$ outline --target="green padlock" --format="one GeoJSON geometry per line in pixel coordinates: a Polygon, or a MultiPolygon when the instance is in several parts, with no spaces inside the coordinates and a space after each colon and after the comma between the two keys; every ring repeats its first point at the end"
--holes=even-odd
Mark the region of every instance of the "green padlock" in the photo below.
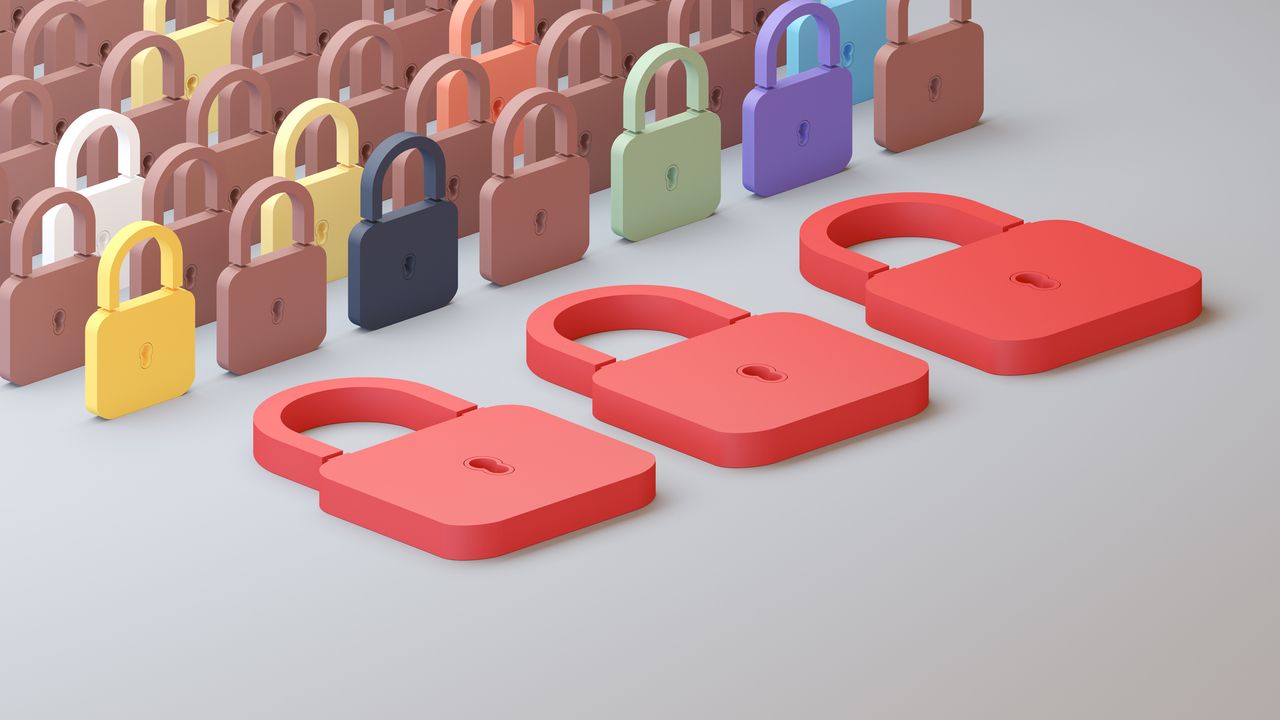
{"type": "Polygon", "coordinates": [[[719,117],[708,109],[708,85],[707,66],[699,54],[678,43],[664,43],[651,48],[635,64],[627,78],[623,93],[623,131],[614,142],[611,150],[612,210],[612,227],[615,233],[630,240],[640,240],[700,220],[714,213],[719,204],[721,182],[719,117]],[[645,98],[649,82],[660,68],[672,61],[683,62],[686,72],[687,110],[645,126],[645,98]]]}

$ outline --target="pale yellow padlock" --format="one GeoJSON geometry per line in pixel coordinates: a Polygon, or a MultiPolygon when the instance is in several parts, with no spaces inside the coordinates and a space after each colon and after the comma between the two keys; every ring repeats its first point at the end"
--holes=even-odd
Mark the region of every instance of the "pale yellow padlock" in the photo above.
{"type": "MultiPolygon", "coordinates": [[[[360,219],[359,202],[363,169],[359,163],[359,137],[357,120],[351,110],[341,103],[326,99],[312,99],[297,106],[285,119],[277,132],[273,150],[273,174],[291,180],[296,179],[311,195],[315,208],[314,243],[325,250],[328,282],[345,277],[348,271],[348,236],[360,219]],[[309,125],[325,117],[331,117],[337,126],[337,164],[333,167],[298,179],[297,146],[309,125]]],[[[269,252],[292,244],[292,212],[285,197],[278,195],[265,203],[262,212],[262,251],[269,252]]]]}
{"type": "Polygon", "coordinates": [[[107,419],[113,419],[181,396],[192,386],[195,373],[195,304],[193,295],[182,287],[184,265],[180,240],[172,230],[156,223],[141,221],[128,224],[113,237],[102,254],[98,269],[97,290],[99,308],[89,319],[85,328],[85,400],[88,411],[107,419]],[[160,248],[161,289],[121,302],[120,277],[121,266],[132,248],[149,240],[155,240],[160,248]]]}
{"type": "MultiPolygon", "coordinates": [[[[230,64],[230,57],[233,23],[229,18],[231,0],[207,0],[206,7],[207,19],[191,26],[166,33],[167,0],[143,0],[143,29],[168,35],[179,47],[182,52],[186,73],[185,84],[185,98],[191,98],[202,77],[220,67],[230,64]]],[[[160,54],[153,48],[136,54],[131,64],[131,105],[136,108],[163,98],[163,64],[160,54]]],[[[210,132],[216,131],[216,111],[212,113],[210,132]]]]}

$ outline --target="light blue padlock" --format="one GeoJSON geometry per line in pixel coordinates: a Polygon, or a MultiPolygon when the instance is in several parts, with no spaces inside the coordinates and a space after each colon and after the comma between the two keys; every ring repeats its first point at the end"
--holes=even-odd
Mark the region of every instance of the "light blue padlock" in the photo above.
{"type": "MultiPolygon", "coordinates": [[[[886,27],[886,2],[882,0],[822,0],[836,15],[840,29],[840,63],[849,70],[852,77],[852,103],[856,104],[872,99],[874,92],[873,80],[875,57],[880,48],[887,42],[886,27]]],[[[812,17],[805,17],[791,24],[787,30],[787,74],[793,75],[818,66],[818,48],[816,23],[812,17]]]]}

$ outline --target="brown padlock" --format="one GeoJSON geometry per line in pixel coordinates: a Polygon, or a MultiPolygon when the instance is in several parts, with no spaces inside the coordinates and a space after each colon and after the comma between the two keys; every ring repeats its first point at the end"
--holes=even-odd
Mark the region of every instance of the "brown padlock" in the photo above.
{"type": "Polygon", "coordinates": [[[972,0],[950,0],[951,22],[908,36],[908,0],[889,0],[887,15],[887,43],[877,52],[874,71],[875,113],[875,141],[893,152],[901,152],[974,127],[980,121],[984,108],[984,34],[982,28],[971,20],[972,0]]]}
{"type": "Polygon", "coordinates": [[[364,0],[363,19],[382,23],[388,5],[392,7],[395,18],[385,24],[396,36],[402,51],[402,65],[397,70],[401,87],[408,87],[419,70],[431,60],[448,52],[448,30],[451,4],[447,0],[364,0]]]}
{"type": "MultiPolygon", "coordinates": [[[[437,118],[438,85],[441,79],[456,72],[466,77],[469,121],[428,134],[442,148],[448,171],[444,199],[457,205],[459,221],[459,236],[464,237],[479,231],[480,190],[491,174],[491,147],[495,125],[487,119],[490,96],[488,76],[477,62],[470,58],[448,54],[435,58],[422,68],[409,88],[404,111],[405,131],[426,134],[428,123],[437,118]]],[[[397,158],[392,167],[393,205],[399,208],[424,199],[422,159],[418,153],[404,153],[397,158]]]]}
{"type": "MultiPolygon", "coordinates": [[[[726,34],[736,27],[747,27],[754,33],[758,33],[768,16],[786,0],[749,0],[744,4],[730,3],[730,13],[720,12],[717,3],[724,0],[704,0],[700,5],[697,29],[701,37],[711,38],[726,34]],[[743,13],[749,17],[739,17],[737,13],[743,13]]],[[[785,64],[785,36],[780,43],[779,65],[785,64]]]]}
{"type": "MultiPolygon", "coordinates": [[[[271,109],[272,129],[277,130],[284,119],[298,104],[315,96],[315,82],[319,72],[320,52],[317,42],[317,17],[313,0],[248,0],[239,10],[232,33],[231,62],[252,69],[255,52],[262,50],[262,64],[255,69],[269,85],[273,102],[271,109]]],[[[219,103],[219,132],[231,137],[250,131],[249,116],[231,111],[231,107],[241,107],[248,88],[238,86],[230,89],[227,103],[219,103]]]]}
{"type": "Polygon", "coordinates": [[[577,121],[573,105],[560,93],[543,88],[531,88],[517,94],[496,124],[492,145],[492,176],[482,187],[480,197],[480,270],[483,277],[497,285],[508,285],[575,262],[585,254],[589,244],[589,170],[586,159],[576,153],[577,121]],[[527,164],[517,170],[514,166],[516,130],[531,110],[546,106],[554,113],[556,122],[556,153],[553,157],[527,164]]]}
{"type": "MultiPolygon", "coordinates": [[[[754,87],[754,53],[756,33],[750,28],[754,21],[749,18],[747,0],[730,0],[735,5],[731,32],[715,37],[703,37],[691,48],[700,54],[707,65],[710,88],[708,108],[719,116],[721,124],[721,148],[727,148],[741,143],[742,109],[746,94],[754,87]]],[[[685,71],[683,63],[669,63],[656,73],[656,117],[660,120],[682,113],[687,109],[685,71]]],[[[668,41],[689,45],[694,7],[700,0],[670,0],[668,15],[668,41]]]]}
{"type": "MultiPolygon", "coordinates": [[[[179,143],[162,153],[144,182],[142,207],[144,220],[166,225],[177,234],[183,249],[182,287],[194,295],[196,309],[196,326],[215,321],[218,277],[229,261],[227,246],[230,218],[217,155],[211,148],[193,143],[179,143]],[[165,211],[170,207],[167,196],[172,196],[173,221],[164,223],[165,211]],[[191,182],[197,169],[200,173],[200,183],[191,182]]],[[[130,252],[130,297],[139,297],[161,288],[161,254],[157,242],[149,241],[135,246],[130,252]]]]}
{"type": "Polygon", "coordinates": [[[320,346],[326,334],[326,256],[324,250],[313,243],[314,207],[309,191],[295,181],[271,176],[252,185],[232,213],[228,249],[231,261],[218,278],[217,301],[217,357],[220,367],[237,374],[245,374],[312,351],[320,346]],[[261,240],[260,211],[265,201],[279,194],[287,195],[293,210],[293,245],[251,258],[250,248],[261,240]]]}
{"type": "MultiPolygon", "coordinates": [[[[203,79],[190,100],[186,121],[186,141],[209,146],[209,114],[215,100],[227,90],[242,84],[247,88],[249,131],[230,137],[221,137],[212,148],[217,155],[229,206],[234,207],[243,191],[254,183],[273,174],[273,147],[275,139],[275,127],[271,114],[273,105],[270,88],[263,77],[254,70],[238,65],[227,65],[209,74],[203,79]]],[[[232,104],[226,96],[218,104],[224,107],[232,104]]]]}
{"type": "Polygon", "coordinates": [[[9,250],[11,273],[0,286],[0,376],[15,384],[28,384],[82,366],[85,358],[85,324],[97,308],[97,284],[98,256],[94,254],[96,231],[92,206],[84,196],[74,191],[60,188],[47,188],[35,194],[19,214],[14,226],[9,250]],[[61,260],[33,269],[33,258],[40,244],[41,225],[46,212],[65,203],[74,219],[74,254],[61,260]]]}
{"type": "Polygon", "coordinates": [[[351,23],[361,19],[363,0],[315,0],[314,4],[317,15],[317,43],[321,50],[325,48],[340,29],[351,23]]]}
{"type": "Polygon", "coordinates": [[[5,148],[0,154],[0,172],[8,181],[0,210],[15,220],[24,202],[40,191],[53,185],[56,148],[56,135],[52,110],[52,100],[46,88],[36,81],[22,76],[11,75],[0,78],[0,148],[5,148]],[[20,112],[26,115],[20,122],[17,116],[20,112]]]}
{"type": "Polygon", "coordinates": [[[85,112],[98,106],[98,88],[103,59],[91,44],[88,15],[84,6],[73,0],[59,0],[40,4],[29,11],[15,35],[11,56],[13,73],[34,78],[35,66],[57,52],[56,43],[49,42],[45,30],[56,20],[65,18],[74,30],[74,63],[50,71],[47,66],[44,73],[37,81],[47,89],[52,99],[52,109],[58,136],[73,121],[85,112]],[[37,48],[44,39],[44,58],[38,58],[37,48]]]}
{"type": "MultiPolygon", "coordinates": [[[[611,179],[610,151],[613,141],[622,131],[622,97],[625,81],[622,65],[621,38],[618,28],[606,15],[589,10],[573,10],[555,22],[539,47],[537,63],[537,84],[553,91],[559,87],[560,74],[552,70],[559,67],[567,46],[569,58],[569,86],[560,92],[574,107],[577,119],[576,152],[587,160],[589,167],[589,189],[593,192],[609,187],[611,179]],[[584,42],[571,42],[587,33],[597,34],[599,53],[592,63],[582,53],[584,42]]],[[[539,160],[554,155],[555,125],[549,109],[541,108],[529,115],[537,129],[526,148],[526,157],[539,160]]]]}
{"type": "MultiPolygon", "coordinates": [[[[78,0],[84,8],[89,34],[89,44],[95,54],[101,61],[105,61],[111,50],[128,35],[143,28],[143,2],[139,0],[78,0]]],[[[60,38],[64,34],[59,32],[60,38]]]]}

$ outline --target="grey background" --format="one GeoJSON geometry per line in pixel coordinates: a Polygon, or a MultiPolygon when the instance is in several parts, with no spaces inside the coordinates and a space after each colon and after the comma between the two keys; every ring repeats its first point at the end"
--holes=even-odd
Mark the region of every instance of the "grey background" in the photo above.
{"type": "MultiPolygon", "coordinates": [[[[1215,3],[981,0],[974,8],[988,35],[988,113],[981,128],[896,157],[873,145],[871,104],[856,108],[856,160],[844,175],[765,201],[740,189],[740,150],[724,152],[724,203],[712,219],[633,245],[609,232],[607,191],[592,198],[593,247],[582,263],[508,288],[489,287],[476,274],[476,238],[463,241],[463,288],[451,307],[370,335],[345,322],[345,282],[331,285],[331,335],[318,353],[241,378],[216,368],[213,327],[200,329],[198,382],[185,398],[109,423],[82,410],[82,371],[23,388],[0,386],[3,497],[0,509],[0,716],[11,718],[504,718],[1222,718],[1260,720],[1280,717],[1280,507],[1276,483],[1276,193],[1276,4],[1245,0],[1215,3]],[[523,366],[523,320],[535,305],[570,290],[628,281],[687,285],[755,311],[802,310],[930,361],[934,402],[919,418],[768,469],[723,471],[592,420],[588,400],[534,378],[523,366]],[[796,272],[796,227],[812,210],[855,195],[904,189],[961,193],[1028,219],[1076,218],[1203,268],[1207,308],[1195,325],[1053,372],[1016,379],[990,376],[866,328],[860,307],[812,288],[796,272]],[[530,403],[657,453],[660,497],[646,510],[495,561],[446,562],[322,513],[311,490],[263,471],[250,458],[250,411],[270,393],[310,380],[361,373],[419,379],[482,404],[530,403]]],[[[872,246],[875,256],[897,264],[946,248],[939,242],[898,239],[872,246]]],[[[378,426],[340,426],[320,435],[351,450],[395,434],[378,426]]],[[[622,332],[592,342],[627,357],[667,341],[658,334],[622,332]]],[[[917,28],[942,17],[940,0],[913,8],[917,28]]]]}

